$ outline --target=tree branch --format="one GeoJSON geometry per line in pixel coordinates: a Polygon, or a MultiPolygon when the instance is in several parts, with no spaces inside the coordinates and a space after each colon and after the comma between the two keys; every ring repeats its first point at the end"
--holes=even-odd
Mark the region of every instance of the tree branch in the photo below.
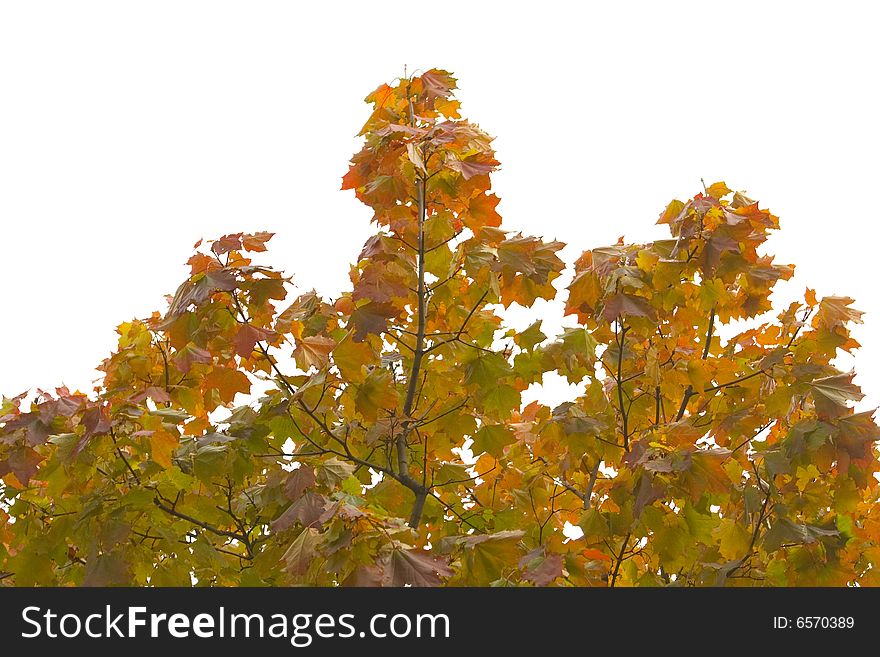
{"type": "Polygon", "coordinates": [[[661,404],[661,389],[658,384],[655,388],[655,416],[654,425],[657,426],[660,424],[661,404]]]}
{"type": "Polygon", "coordinates": [[[484,530],[473,524],[450,505],[443,500],[434,492],[430,490],[426,493],[435,499],[449,511],[457,517],[464,523],[467,524],[479,533],[484,533],[484,530]]]}
{"type": "MultiPolygon", "coordinates": [[[[759,536],[761,527],[766,519],[766,513],[773,487],[772,485],[768,485],[765,497],[754,528],[752,534],[749,546],[746,552],[727,572],[727,576],[729,577],[746,563],[750,559],[754,552],[755,545],[759,536]]],[[[755,471],[757,478],[757,469],[755,471]]],[[[760,485],[760,477],[758,481],[760,485]]]]}
{"type": "Polygon", "coordinates": [[[111,427],[109,431],[116,451],[122,460],[129,471],[134,477],[137,484],[140,485],[141,481],[139,476],[125,456],[118,445],[113,428],[111,427]]]}
{"type": "MultiPolygon", "coordinates": [[[[297,404],[322,430],[328,437],[341,444],[345,452],[340,452],[320,445],[314,442],[299,426],[288,407],[287,412],[300,434],[312,445],[323,453],[330,453],[353,462],[361,466],[367,467],[387,475],[410,487],[405,481],[390,469],[359,458],[352,454],[346,442],[337,437],[321,418],[316,415],[301,399],[296,399],[297,404]]],[[[296,391],[279,368],[276,361],[269,353],[267,348],[261,340],[255,344],[292,398],[296,395],[296,391]]],[[[232,297],[243,323],[248,324],[247,319],[235,294],[233,292],[232,297]]]]}
{"type": "Polygon", "coordinates": [[[429,419],[423,419],[418,422],[418,426],[422,427],[432,423],[462,408],[466,406],[468,399],[466,396],[465,400],[453,407],[429,419]]]}
{"type": "MultiPolygon", "coordinates": [[[[714,328],[714,324],[716,315],[714,305],[710,313],[708,327],[704,347],[701,358],[701,360],[706,360],[709,353],[714,328]]],[[[681,420],[687,408],[687,405],[692,396],[696,394],[693,389],[692,385],[688,385],[686,389],[680,406],[675,418],[676,423],[681,420]]],[[[702,391],[705,392],[711,391],[711,389],[702,391]]]]}
{"type": "Polygon", "coordinates": [[[597,458],[596,463],[591,471],[589,481],[583,497],[584,509],[587,510],[591,507],[591,500],[598,474],[601,461],[597,458]]]}
{"type": "Polygon", "coordinates": [[[584,493],[579,490],[562,477],[558,480],[550,475],[545,473],[548,478],[555,483],[557,483],[580,499],[584,503],[584,508],[588,508],[588,503],[589,497],[584,493]]]}
{"type": "Polygon", "coordinates": [[[302,436],[305,439],[314,447],[324,453],[332,454],[353,462],[361,466],[374,469],[376,471],[387,475],[399,481],[400,477],[395,472],[390,469],[357,457],[349,449],[347,443],[336,436],[329,427],[300,400],[298,400],[298,404],[303,410],[322,430],[328,437],[340,443],[344,451],[342,452],[328,447],[322,446],[317,443],[301,428],[288,408],[288,415],[296,428],[302,436]]]}
{"type": "MultiPolygon", "coordinates": [[[[476,303],[471,309],[460,327],[453,337],[434,344],[426,350],[426,353],[430,352],[452,342],[460,341],[464,344],[481,350],[482,348],[475,345],[471,345],[460,340],[461,337],[464,333],[469,322],[488,294],[489,290],[487,289],[481,296],[476,303]]],[[[488,350],[482,349],[486,351],[492,351],[488,350]]]]}
{"type": "Polygon", "coordinates": [[[453,273],[444,279],[433,284],[428,288],[430,293],[432,292],[455,278],[455,277],[463,268],[463,264],[460,264],[453,273]]]}
{"type": "Polygon", "coordinates": [[[248,542],[247,537],[236,532],[220,529],[203,521],[178,511],[171,506],[164,504],[157,496],[153,501],[158,508],[170,515],[189,522],[216,535],[235,539],[243,543],[247,547],[248,542]]]}
{"type": "Polygon", "coordinates": [[[485,471],[466,478],[453,480],[448,480],[444,482],[438,484],[434,484],[433,487],[438,488],[453,484],[466,483],[481,478],[485,475],[495,470],[497,466],[497,461],[495,466],[494,464],[493,467],[485,471]]]}
{"type": "Polygon", "coordinates": [[[750,374],[743,376],[731,381],[704,389],[703,393],[711,392],[735,385],[765,373],[767,369],[761,369],[750,374]]]}
{"type": "Polygon", "coordinates": [[[612,575],[610,584],[610,588],[614,588],[618,579],[619,571],[623,561],[627,546],[631,536],[631,532],[628,532],[624,538],[622,545],[618,554],[615,558],[615,564],[612,575]]]}
{"type": "MultiPolygon", "coordinates": [[[[397,479],[415,493],[414,505],[408,524],[412,527],[419,525],[427,492],[423,486],[410,475],[409,468],[408,439],[413,425],[409,419],[412,414],[419,383],[419,376],[425,351],[426,316],[427,310],[427,293],[425,278],[425,236],[424,225],[426,217],[425,190],[425,178],[419,175],[416,180],[418,211],[417,273],[418,277],[417,304],[417,324],[412,365],[407,381],[407,388],[402,411],[407,423],[395,439],[397,462],[397,479]]],[[[410,123],[415,124],[415,116],[411,96],[409,100],[410,123]]]]}
{"type": "MultiPolygon", "coordinates": [[[[426,249],[425,253],[429,253],[447,244],[459,236],[463,232],[460,230],[454,233],[451,237],[433,246],[426,249]]],[[[425,179],[427,181],[431,176],[425,179]]]]}
{"type": "Polygon", "coordinates": [[[628,413],[624,406],[624,396],[622,375],[623,347],[627,330],[618,319],[615,323],[615,337],[618,344],[618,353],[616,373],[616,384],[618,396],[619,408],[622,420],[623,448],[627,453],[629,450],[628,413]]]}

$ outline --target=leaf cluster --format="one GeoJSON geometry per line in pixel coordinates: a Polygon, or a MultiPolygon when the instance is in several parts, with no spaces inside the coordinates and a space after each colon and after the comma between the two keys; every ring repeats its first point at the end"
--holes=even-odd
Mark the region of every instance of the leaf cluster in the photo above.
{"type": "Polygon", "coordinates": [[[874,585],[879,568],[878,427],[870,413],[852,410],[862,392],[833,360],[858,346],[849,331],[862,317],[847,297],[817,298],[813,291],[774,315],[770,298],[775,284],[794,272],[762,251],[779,219],[753,200],[716,182],[686,202],[672,201],[659,216],[670,238],[642,244],[619,243],[583,252],[567,290],[557,291],[562,243],[505,231],[489,175],[498,168],[491,137],[461,116],[452,75],[436,69],[377,88],[365,99],[373,108],[342,186],[372,209],[376,230],[350,268],[351,288],[335,300],[297,289],[281,271],[257,263],[272,234],[232,234],[195,246],[188,275],[163,312],[118,326],[118,347],[100,366],[104,378],[91,396],[64,388],[4,399],[0,411],[0,583],[18,585],[691,586],[706,585],[874,585]],[[521,332],[506,326],[501,309],[561,298],[573,324],[559,336],[546,336],[539,320],[521,332]],[[584,393],[556,407],[521,403],[521,393],[551,371],[583,386],[584,393]]]}

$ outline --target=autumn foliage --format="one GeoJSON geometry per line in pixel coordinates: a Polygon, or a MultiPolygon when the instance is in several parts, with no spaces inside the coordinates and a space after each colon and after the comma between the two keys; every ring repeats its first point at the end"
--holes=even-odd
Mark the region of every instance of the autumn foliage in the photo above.
{"type": "Polygon", "coordinates": [[[24,404],[24,396],[4,398],[0,414],[0,465],[5,503],[0,508],[0,577],[5,585],[184,585],[529,586],[872,585],[880,583],[877,426],[870,413],[856,413],[850,403],[862,397],[852,375],[834,368],[834,356],[857,347],[848,330],[861,317],[849,298],[807,295],[774,315],[770,292],[794,270],[762,252],[778,217],[718,182],[686,202],[672,201],[659,216],[671,236],[646,244],[620,243],[583,252],[567,290],[557,291],[562,244],[505,230],[489,178],[498,165],[488,134],[461,117],[450,73],[434,70],[377,88],[366,100],[374,107],[342,185],[373,210],[376,230],[350,268],[352,288],[334,301],[300,290],[281,271],[262,264],[271,233],[233,234],[197,246],[190,272],[164,312],[120,325],[118,349],[102,363],[103,381],[91,395],[60,388],[24,404]],[[543,334],[540,320],[521,332],[505,326],[503,308],[559,298],[575,325],[557,336],[543,334]],[[550,371],[584,385],[585,393],[552,409],[535,401],[522,408],[521,394],[550,371]],[[738,333],[724,326],[741,319],[754,320],[738,333]],[[580,527],[582,538],[567,538],[565,525],[580,527]]]}

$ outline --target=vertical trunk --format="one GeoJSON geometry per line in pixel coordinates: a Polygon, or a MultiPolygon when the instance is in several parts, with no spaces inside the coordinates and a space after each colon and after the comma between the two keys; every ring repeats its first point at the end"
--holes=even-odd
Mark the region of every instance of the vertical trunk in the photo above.
{"type": "Polygon", "coordinates": [[[427,304],[427,298],[425,280],[425,256],[424,225],[426,212],[425,203],[425,182],[422,178],[417,181],[418,205],[418,222],[417,265],[418,271],[416,340],[415,344],[412,369],[409,376],[406,396],[403,409],[404,416],[408,416],[412,411],[418,384],[418,378],[424,353],[424,344],[427,304]]]}
{"type": "Polygon", "coordinates": [[[411,527],[416,528],[420,522],[427,496],[427,490],[423,489],[415,492],[415,499],[411,514],[407,524],[411,527]]]}
{"type": "MultiPolygon", "coordinates": [[[[417,272],[418,277],[417,300],[417,327],[412,367],[407,382],[407,390],[403,408],[404,421],[408,423],[416,402],[418,383],[424,351],[424,345],[427,305],[427,293],[425,281],[425,246],[424,225],[426,217],[425,180],[423,176],[419,176],[416,181],[418,209],[417,272]]],[[[409,473],[408,439],[412,428],[411,424],[407,424],[396,440],[396,446],[398,466],[398,473],[401,482],[415,493],[415,501],[408,524],[412,527],[417,527],[421,518],[427,494],[424,484],[419,484],[409,473]]],[[[410,118],[412,124],[415,120],[413,108],[410,100],[410,118]]]]}

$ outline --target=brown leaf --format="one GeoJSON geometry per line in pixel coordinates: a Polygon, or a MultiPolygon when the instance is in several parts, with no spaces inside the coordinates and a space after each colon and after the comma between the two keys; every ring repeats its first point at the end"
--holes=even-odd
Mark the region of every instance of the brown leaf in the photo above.
{"type": "Polygon", "coordinates": [[[243,324],[239,329],[234,339],[235,353],[244,358],[250,357],[257,342],[273,339],[276,335],[274,331],[255,327],[249,324],[243,324]]]}
{"type": "Polygon", "coordinates": [[[376,262],[366,266],[361,273],[360,278],[355,286],[351,297],[353,301],[357,302],[365,299],[374,302],[384,304],[396,298],[401,299],[407,298],[410,294],[408,286],[400,277],[400,267],[395,267],[393,271],[386,263],[376,262]]]}
{"type": "Polygon", "coordinates": [[[739,253],[739,246],[738,242],[735,238],[722,234],[718,231],[706,241],[701,257],[704,269],[707,274],[715,271],[719,264],[722,254],[726,252],[739,253]]]}
{"type": "Polygon", "coordinates": [[[819,303],[819,310],[817,314],[817,319],[822,323],[829,327],[837,327],[847,322],[862,323],[862,318],[863,312],[850,307],[854,300],[849,297],[839,297],[831,296],[829,297],[823,297],[819,303]]]}
{"type": "Polygon", "coordinates": [[[17,440],[14,432],[19,429],[24,429],[28,445],[32,447],[45,443],[51,433],[51,429],[49,425],[53,418],[48,418],[48,422],[40,419],[40,413],[24,413],[6,421],[3,431],[5,435],[5,439],[0,435],[0,443],[5,442],[13,443],[17,440]]]}
{"type": "Polygon", "coordinates": [[[327,501],[325,497],[311,491],[307,491],[295,501],[277,518],[269,524],[273,532],[281,532],[287,529],[297,521],[305,527],[320,527],[321,523],[319,520],[324,512],[327,501]]]}
{"type": "Polygon", "coordinates": [[[321,369],[329,363],[329,355],[332,350],[336,346],[336,342],[331,338],[323,336],[309,336],[298,341],[295,353],[296,356],[301,356],[305,363],[307,369],[312,366],[321,369]]]}
{"type": "Polygon", "coordinates": [[[85,429],[84,433],[74,448],[71,453],[71,458],[76,458],[82,451],[94,435],[105,434],[110,430],[110,423],[109,419],[101,408],[97,406],[93,406],[85,409],[81,422],[85,429]]]}
{"type": "Polygon", "coordinates": [[[532,582],[537,586],[547,586],[552,583],[555,579],[562,576],[563,564],[563,560],[561,555],[556,553],[551,553],[544,558],[537,564],[527,569],[522,578],[532,582]]]}
{"type": "Polygon", "coordinates": [[[247,251],[256,252],[265,252],[267,249],[266,244],[274,235],[274,233],[261,231],[256,233],[242,235],[241,240],[242,248],[247,251]]]}
{"type": "Polygon", "coordinates": [[[158,328],[168,328],[171,324],[173,319],[185,312],[192,304],[199,306],[217,292],[234,290],[239,284],[234,270],[223,269],[215,271],[210,271],[194,280],[187,280],[179,287],[171,303],[164,322],[160,323],[158,328]]]}
{"type": "Polygon", "coordinates": [[[449,577],[453,574],[445,559],[417,549],[394,549],[384,561],[385,569],[384,585],[398,587],[408,585],[418,587],[432,587],[439,586],[442,582],[442,578],[449,577]]]}
{"type": "Polygon", "coordinates": [[[321,537],[317,529],[311,528],[305,528],[297,537],[288,548],[282,558],[285,563],[284,569],[292,575],[297,576],[305,574],[317,555],[317,549],[321,542],[321,537]]]}
{"type": "Polygon", "coordinates": [[[424,86],[426,97],[429,99],[448,96],[452,89],[456,89],[456,80],[449,72],[439,69],[431,69],[420,76],[422,82],[424,86]]]}
{"type": "Polygon", "coordinates": [[[853,383],[854,371],[816,379],[809,384],[817,410],[821,416],[830,417],[839,416],[847,411],[847,402],[852,401],[859,401],[865,397],[859,386],[853,383]]]}
{"type": "Polygon", "coordinates": [[[193,363],[197,363],[210,364],[213,360],[212,354],[207,350],[197,346],[191,342],[176,353],[173,360],[175,366],[182,374],[188,374],[191,369],[193,363]]]}
{"type": "Polygon", "coordinates": [[[125,554],[119,551],[109,553],[97,555],[86,562],[85,569],[85,574],[82,585],[89,587],[104,587],[112,585],[123,585],[131,582],[131,569],[125,554]]]}
{"type": "Polygon", "coordinates": [[[381,235],[373,235],[365,242],[364,246],[357,259],[359,261],[369,258],[384,252],[384,247],[381,235]]]}
{"type": "Polygon", "coordinates": [[[603,318],[610,323],[621,316],[631,316],[646,317],[653,321],[656,321],[656,312],[649,304],[646,299],[632,295],[619,293],[606,300],[602,313],[603,318]]]}
{"type": "Polygon", "coordinates": [[[374,563],[369,565],[358,565],[347,578],[343,581],[342,586],[347,587],[381,587],[386,578],[386,574],[384,568],[380,565],[374,563]]]}
{"type": "Polygon", "coordinates": [[[283,334],[290,333],[294,324],[304,322],[310,318],[318,309],[320,305],[320,299],[315,291],[311,291],[300,296],[284,311],[277,318],[275,324],[275,330],[279,333],[283,334]]]}
{"type": "Polygon", "coordinates": [[[236,233],[234,234],[226,235],[213,242],[210,250],[219,256],[234,250],[242,250],[242,233],[236,233]]]}
{"type": "Polygon", "coordinates": [[[643,473],[639,482],[638,488],[633,506],[633,516],[638,519],[644,508],[658,499],[663,495],[664,491],[663,487],[655,484],[654,477],[647,473],[643,473]]]}
{"type": "Polygon", "coordinates": [[[132,402],[136,403],[140,403],[149,398],[157,403],[162,404],[172,401],[170,395],[162,388],[155,386],[150,386],[141,392],[136,394],[131,397],[132,402]]]}
{"type": "Polygon", "coordinates": [[[312,487],[316,483],[316,479],[314,469],[308,466],[302,465],[288,475],[283,487],[284,492],[288,499],[295,500],[299,498],[305,490],[312,487]]]}
{"type": "Polygon", "coordinates": [[[11,471],[22,485],[28,486],[32,477],[37,473],[39,463],[43,461],[44,457],[34,450],[28,447],[21,446],[10,453],[6,461],[0,461],[0,477],[11,471]]]}
{"type": "Polygon", "coordinates": [[[363,342],[369,334],[380,335],[386,331],[390,319],[397,317],[399,312],[392,304],[371,302],[355,309],[351,316],[351,322],[355,328],[353,338],[355,342],[363,342]]]}
{"type": "Polygon", "coordinates": [[[475,176],[488,174],[495,170],[500,163],[492,157],[484,154],[477,154],[460,159],[450,158],[448,161],[449,168],[460,173],[465,180],[468,180],[475,176]]]}

